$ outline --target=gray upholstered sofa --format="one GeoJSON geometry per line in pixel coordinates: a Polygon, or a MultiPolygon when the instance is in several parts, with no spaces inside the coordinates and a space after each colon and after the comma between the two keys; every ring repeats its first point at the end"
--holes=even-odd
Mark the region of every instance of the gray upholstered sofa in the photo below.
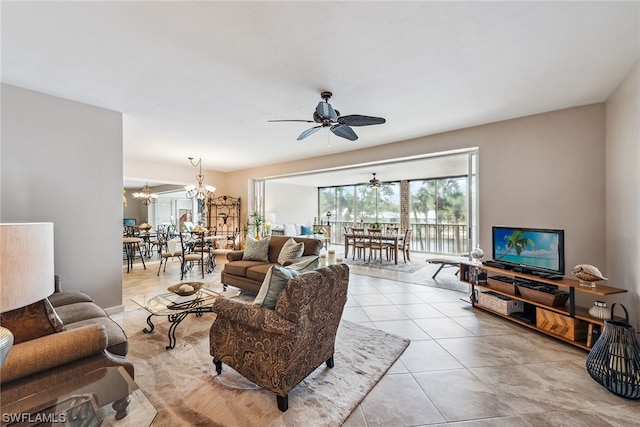
{"type": "MultiPolygon", "coordinates": [[[[270,239],[268,253],[269,262],[263,261],[243,260],[244,251],[232,251],[227,254],[227,261],[221,274],[221,282],[225,285],[235,286],[241,289],[256,293],[258,292],[270,267],[278,262],[278,257],[283,246],[290,237],[272,235],[270,239]]],[[[322,241],[313,238],[293,237],[296,242],[304,242],[304,251],[301,257],[284,262],[284,266],[299,262],[319,256],[322,245],[322,241]]]]}
{"type": "Polygon", "coordinates": [[[4,405],[60,383],[65,382],[97,369],[110,366],[123,366],[133,379],[135,366],[125,357],[128,350],[128,340],[123,330],[86,294],[79,292],[56,292],[48,298],[9,312],[2,313],[1,318],[2,325],[13,332],[15,342],[1,370],[1,393],[0,398],[4,405]]]}

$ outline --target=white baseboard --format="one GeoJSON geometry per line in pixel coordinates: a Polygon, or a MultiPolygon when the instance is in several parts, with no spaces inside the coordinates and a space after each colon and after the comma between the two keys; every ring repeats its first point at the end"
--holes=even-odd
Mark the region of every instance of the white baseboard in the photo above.
{"type": "Polygon", "coordinates": [[[106,308],[105,310],[108,315],[114,314],[116,313],[123,312],[124,310],[124,304],[123,306],[122,304],[117,306],[106,308]]]}

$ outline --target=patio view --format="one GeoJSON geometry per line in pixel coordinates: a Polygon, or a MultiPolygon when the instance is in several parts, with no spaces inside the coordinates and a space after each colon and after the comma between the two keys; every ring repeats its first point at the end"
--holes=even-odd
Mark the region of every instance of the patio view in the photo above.
{"type": "Polygon", "coordinates": [[[419,180],[384,182],[378,187],[372,188],[367,184],[350,185],[333,187],[322,187],[318,189],[319,218],[323,221],[329,221],[334,231],[331,243],[342,244],[344,239],[342,231],[346,227],[361,225],[368,227],[377,222],[384,226],[395,226],[402,230],[408,228],[412,230],[411,251],[445,254],[459,254],[468,252],[468,213],[469,207],[468,176],[459,176],[419,180]],[[401,206],[407,206],[407,224],[402,224],[401,206]],[[326,212],[331,212],[331,216],[326,216],[326,212]]]}

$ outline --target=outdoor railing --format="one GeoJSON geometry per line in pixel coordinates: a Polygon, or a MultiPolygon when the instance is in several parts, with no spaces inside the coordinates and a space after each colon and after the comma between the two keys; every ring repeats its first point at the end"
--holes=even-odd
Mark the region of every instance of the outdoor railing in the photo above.
{"type": "MultiPolygon", "coordinates": [[[[410,251],[455,255],[467,253],[469,252],[467,237],[468,230],[466,225],[450,224],[425,224],[411,223],[410,226],[412,233],[410,247],[410,251]]],[[[349,222],[331,221],[332,229],[331,244],[344,244],[344,227],[353,227],[353,223],[349,222]]],[[[364,222],[360,224],[367,229],[371,223],[364,222]]],[[[398,226],[398,224],[390,224],[382,223],[384,227],[388,225],[393,226],[398,226]]]]}

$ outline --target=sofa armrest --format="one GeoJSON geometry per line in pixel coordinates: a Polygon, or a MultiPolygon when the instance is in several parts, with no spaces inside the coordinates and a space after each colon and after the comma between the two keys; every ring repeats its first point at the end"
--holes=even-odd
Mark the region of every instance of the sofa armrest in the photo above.
{"type": "Polygon", "coordinates": [[[1,382],[5,383],[32,375],[36,373],[72,362],[101,352],[107,348],[107,334],[104,326],[94,324],[52,334],[17,344],[12,347],[6,360],[1,370],[1,382]]]}
{"type": "Polygon", "coordinates": [[[297,327],[296,324],[282,317],[272,310],[256,305],[243,303],[225,298],[217,298],[213,304],[213,311],[217,316],[226,318],[233,323],[240,324],[269,333],[284,335],[293,335],[297,327]]]}
{"type": "Polygon", "coordinates": [[[320,257],[316,255],[306,255],[308,256],[303,256],[285,261],[282,265],[285,266],[289,266],[289,265],[301,262],[316,259],[320,257]]]}
{"type": "Polygon", "coordinates": [[[238,261],[242,260],[244,252],[245,251],[242,250],[238,251],[232,251],[227,253],[227,260],[231,262],[234,261],[238,261]]]}

